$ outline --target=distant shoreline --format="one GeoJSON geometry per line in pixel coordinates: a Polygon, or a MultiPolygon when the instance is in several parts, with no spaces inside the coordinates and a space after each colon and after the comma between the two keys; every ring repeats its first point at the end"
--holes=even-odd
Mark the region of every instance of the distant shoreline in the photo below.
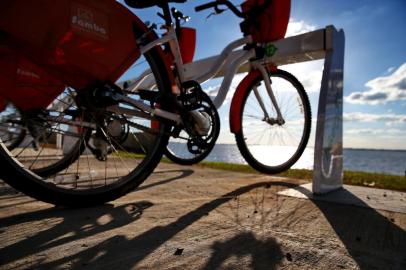
{"type": "Polygon", "coordinates": [[[406,152],[406,149],[380,149],[376,148],[375,150],[375,148],[371,149],[367,148],[343,148],[343,150],[349,150],[366,151],[387,151],[402,152],[406,152]]]}
{"type": "MultiPolygon", "coordinates": [[[[348,150],[365,151],[385,151],[402,152],[406,152],[406,149],[389,149],[371,148],[358,148],[344,147],[343,150],[348,150]]],[[[236,144],[230,143],[218,143],[218,145],[234,145],[236,144]]],[[[308,146],[308,148],[314,148],[314,146],[308,146]]]]}

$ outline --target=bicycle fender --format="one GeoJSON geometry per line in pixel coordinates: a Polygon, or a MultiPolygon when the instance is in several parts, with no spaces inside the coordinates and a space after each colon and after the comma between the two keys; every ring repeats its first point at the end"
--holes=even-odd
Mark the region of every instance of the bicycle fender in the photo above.
{"type": "MultiPolygon", "coordinates": [[[[37,66],[42,67],[47,74],[62,82],[62,86],[69,85],[76,89],[81,89],[87,87],[97,81],[117,81],[140,56],[140,52],[137,40],[134,36],[134,29],[143,34],[148,32],[147,39],[152,40],[157,38],[156,34],[144,24],[142,20],[120,3],[114,0],[40,0],[36,1],[14,0],[0,0],[0,28],[2,32],[7,33],[10,38],[5,39],[5,46],[13,50],[20,57],[26,58],[37,66]]],[[[159,45],[155,49],[159,51],[160,57],[164,55],[159,45]]],[[[168,74],[172,74],[169,63],[166,63],[168,74]]],[[[34,73],[36,78],[41,76],[34,71],[29,70],[30,74],[34,73]]],[[[55,85],[46,81],[38,85],[55,85]]],[[[55,93],[59,95],[59,89],[55,89],[55,93]]],[[[24,66],[21,70],[28,69],[24,66]]]]}
{"type": "Polygon", "coordinates": [[[246,93],[249,89],[250,85],[252,85],[253,81],[257,79],[262,74],[257,70],[251,70],[238,85],[235,94],[234,94],[230,108],[230,113],[229,117],[230,121],[230,131],[235,134],[241,131],[241,120],[242,114],[241,112],[243,100],[246,93]]]}

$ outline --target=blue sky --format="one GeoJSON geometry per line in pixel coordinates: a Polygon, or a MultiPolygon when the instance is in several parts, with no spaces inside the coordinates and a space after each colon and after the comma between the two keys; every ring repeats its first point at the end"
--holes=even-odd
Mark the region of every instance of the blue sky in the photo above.
{"type": "MultiPolygon", "coordinates": [[[[377,1],[372,0],[292,0],[291,20],[287,34],[292,35],[321,28],[331,24],[344,29],[346,38],[344,85],[344,147],[360,148],[401,149],[406,149],[406,0],[398,0],[377,1]]],[[[197,28],[197,46],[195,59],[211,56],[219,53],[225,45],[241,36],[239,29],[239,19],[229,12],[206,19],[209,11],[194,13],[194,7],[209,1],[193,0],[184,4],[173,5],[193,19],[185,26],[197,28]]],[[[323,65],[322,61],[280,67],[289,71],[299,78],[309,92],[313,110],[313,118],[316,119],[318,93],[323,65]]],[[[220,111],[222,122],[222,135],[219,142],[232,142],[232,137],[228,135],[228,106],[224,106],[220,111]]],[[[162,22],[155,14],[159,9],[151,8],[142,10],[133,10],[143,21],[162,22]]],[[[216,80],[204,86],[213,86],[220,83],[216,80]]],[[[234,88],[242,76],[238,76],[233,84],[234,88]]],[[[308,144],[314,145],[314,136],[308,144]]],[[[241,0],[233,1],[236,4],[241,4],[241,0]]]]}

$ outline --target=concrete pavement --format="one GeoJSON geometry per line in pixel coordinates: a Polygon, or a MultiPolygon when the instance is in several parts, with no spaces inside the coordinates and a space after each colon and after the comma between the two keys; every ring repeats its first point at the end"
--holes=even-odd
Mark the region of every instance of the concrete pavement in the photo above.
{"type": "MultiPolygon", "coordinates": [[[[83,209],[69,209],[57,207],[31,199],[3,184],[0,187],[0,269],[310,269],[406,269],[406,215],[400,211],[390,211],[320,200],[311,200],[306,197],[283,193],[292,188],[298,190],[303,181],[253,174],[246,174],[208,169],[195,166],[185,167],[169,164],[161,164],[153,175],[135,192],[103,206],[83,209]]],[[[404,194],[399,194],[399,207],[405,206],[405,202],[400,200],[404,194]]]]}

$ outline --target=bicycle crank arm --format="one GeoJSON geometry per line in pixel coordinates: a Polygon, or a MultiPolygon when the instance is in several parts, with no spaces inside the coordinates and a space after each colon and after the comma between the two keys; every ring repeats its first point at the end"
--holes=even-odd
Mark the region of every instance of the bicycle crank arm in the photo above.
{"type": "Polygon", "coordinates": [[[118,114],[126,115],[129,116],[133,116],[142,118],[150,120],[153,120],[153,117],[149,114],[139,110],[130,109],[117,106],[118,105],[113,105],[115,106],[110,106],[106,108],[108,112],[112,112],[118,114]]]}
{"type": "Polygon", "coordinates": [[[170,120],[176,123],[177,124],[181,124],[182,120],[180,115],[156,108],[152,108],[141,101],[135,100],[124,95],[116,93],[115,94],[114,92],[113,97],[116,101],[119,101],[127,103],[134,106],[139,109],[145,112],[147,112],[153,117],[157,116],[166,119],[170,120]]]}

